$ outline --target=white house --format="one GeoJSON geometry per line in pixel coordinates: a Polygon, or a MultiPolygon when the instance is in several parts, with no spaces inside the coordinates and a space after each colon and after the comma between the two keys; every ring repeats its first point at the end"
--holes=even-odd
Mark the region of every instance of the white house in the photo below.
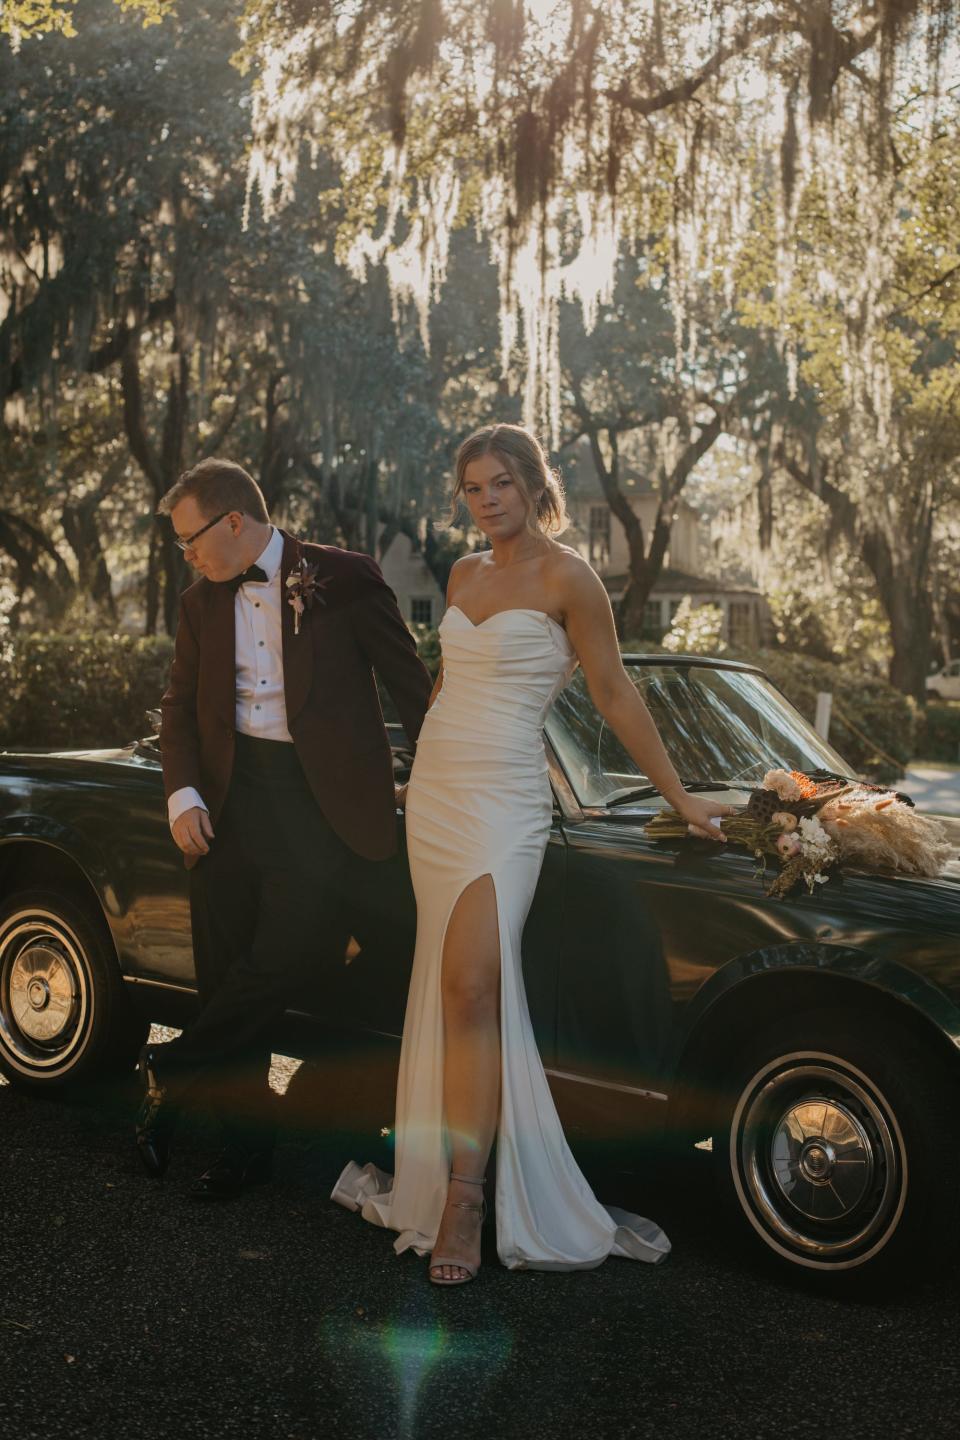
{"type": "Polygon", "coordinates": [[[385,579],[396,594],[401,613],[408,623],[434,627],[439,624],[445,604],[444,596],[421,554],[415,551],[407,534],[398,533],[379,562],[385,579]]]}
{"type": "MultiPolygon", "coordinates": [[[[684,596],[690,595],[694,603],[719,606],[724,616],[724,639],[735,648],[756,647],[770,638],[769,608],[761,591],[747,584],[731,583],[704,573],[704,530],[698,510],[682,496],[677,501],[665,563],[646,603],[643,635],[658,641],[668,629],[684,596]]],[[[572,524],[562,539],[581,553],[598,572],[614,603],[624,595],[629,573],[629,554],[625,532],[604,498],[586,438],[576,445],[569,464],[570,482],[567,505],[572,524]]],[[[647,539],[652,531],[660,498],[645,479],[625,465],[621,483],[632,509],[640,517],[647,539]]]]}

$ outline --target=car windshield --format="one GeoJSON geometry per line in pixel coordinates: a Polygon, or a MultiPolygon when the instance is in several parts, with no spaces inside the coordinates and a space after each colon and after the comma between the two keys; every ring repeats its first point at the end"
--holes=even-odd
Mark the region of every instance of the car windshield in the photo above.
{"type": "MultiPolygon", "coordinates": [[[[727,782],[748,788],[758,783],[769,769],[828,770],[853,777],[854,772],[765,677],[751,672],[680,662],[672,664],[624,661],[627,672],[646,704],[677,770],[685,783],[727,782]]],[[[581,806],[601,805],[650,782],[628,755],[590,700],[582,672],[578,670],[555,704],[547,720],[546,731],[581,806]]]]}

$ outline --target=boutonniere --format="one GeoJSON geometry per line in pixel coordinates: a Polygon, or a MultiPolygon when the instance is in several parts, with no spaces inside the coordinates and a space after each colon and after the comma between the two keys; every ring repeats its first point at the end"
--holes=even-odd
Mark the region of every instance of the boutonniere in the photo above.
{"type": "Polygon", "coordinates": [[[298,565],[286,578],[287,599],[294,611],[294,635],[300,634],[301,619],[305,611],[310,609],[315,601],[325,605],[326,599],[322,592],[329,583],[331,577],[318,578],[318,564],[308,562],[305,555],[301,554],[298,565]]]}

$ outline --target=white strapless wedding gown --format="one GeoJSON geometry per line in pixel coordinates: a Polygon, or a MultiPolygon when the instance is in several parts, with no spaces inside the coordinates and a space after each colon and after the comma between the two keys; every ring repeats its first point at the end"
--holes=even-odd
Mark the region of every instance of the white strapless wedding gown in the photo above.
{"type": "Polygon", "coordinates": [[[598,1266],[610,1253],[656,1263],[670,1252],[669,1240],[653,1222],[599,1204],[570,1152],[557,1115],[531,1025],[521,969],[521,934],[535,891],[551,826],[552,801],[542,735],[545,717],[577,661],[563,627],[540,610],[506,609],[475,626],[456,605],[447,609],[440,626],[444,681],[422,727],[405,804],[408,851],[418,913],[417,939],[403,1034],[397,1093],[395,1175],[351,1162],[338,1180],[332,1197],[373,1223],[399,1231],[395,1249],[433,1250],[446,1198],[450,1161],[443,1116],[443,1034],[441,964],[446,927],[458,898],[472,881],[489,874],[495,890],[500,935],[502,1080],[497,1149],[495,1205],[498,1253],[505,1267],[562,1270],[598,1266]]]}

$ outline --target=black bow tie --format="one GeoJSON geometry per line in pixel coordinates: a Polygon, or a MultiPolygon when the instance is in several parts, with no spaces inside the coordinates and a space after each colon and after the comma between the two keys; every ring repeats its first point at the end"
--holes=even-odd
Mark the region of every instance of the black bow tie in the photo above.
{"type": "Polygon", "coordinates": [[[268,578],[265,572],[257,565],[252,565],[240,574],[224,582],[236,594],[241,585],[250,582],[266,583],[268,578]]]}

